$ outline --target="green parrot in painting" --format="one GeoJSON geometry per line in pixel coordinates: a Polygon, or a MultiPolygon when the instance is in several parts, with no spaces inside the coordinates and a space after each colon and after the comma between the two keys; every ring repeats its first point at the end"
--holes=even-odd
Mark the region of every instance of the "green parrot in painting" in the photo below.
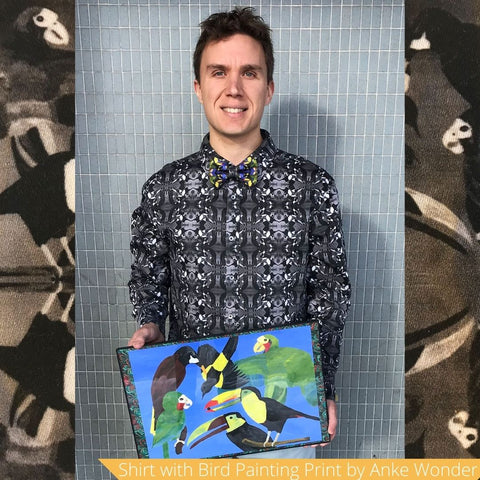
{"type": "Polygon", "coordinates": [[[265,385],[264,396],[285,404],[288,388],[299,387],[304,398],[312,405],[318,405],[317,390],[314,371],[314,365],[310,354],[303,350],[298,348],[280,346],[277,337],[270,334],[266,334],[259,337],[253,349],[258,355],[254,355],[235,362],[239,371],[251,379],[262,377],[265,385]]]}
{"type": "Polygon", "coordinates": [[[151,432],[153,435],[153,445],[162,444],[163,448],[163,458],[169,458],[169,442],[175,439],[175,447],[180,440],[181,435],[184,428],[186,419],[184,410],[189,408],[192,404],[192,401],[184,395],[176,391],[170,391],[165,394],[162,404],[164,409],[155,422],[152,418],[152,427],[151,432]]]}

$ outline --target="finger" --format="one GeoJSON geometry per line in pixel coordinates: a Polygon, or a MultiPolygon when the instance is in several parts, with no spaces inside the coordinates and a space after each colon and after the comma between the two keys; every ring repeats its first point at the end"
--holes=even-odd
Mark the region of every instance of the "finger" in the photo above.
{"type": "Polygon", "coordinates": [[[335,431],[333,434],[330,434],[329,442],[326,442],[320,443],[320,447],[324,447],[331,444],[331,443],[335,437],[336,435],[335,431]]]}
{"type": "Polygon", "coordinates": [[[132,346],[136,349],[142,348],[145,344],[147,339],[145,337],[145,331],[137,330],[133,335],[129,341],[127,346],[132,346]]]}
{"type": "Polygon", "coordinates": [[[336,434],[336,422],[335,425],[329,425],[328,431],[330,438],[329,437],[330,442],[329,443],[335,438],[336,434]]]}
{"type": "Polygon", "coordinates": [[[142,339],[135,338],[135,339],[132,338],[128,344],[128,346],[131,346],[135,348],[135,349],[139,349],[143,347],[145,343],[142,339]]]}

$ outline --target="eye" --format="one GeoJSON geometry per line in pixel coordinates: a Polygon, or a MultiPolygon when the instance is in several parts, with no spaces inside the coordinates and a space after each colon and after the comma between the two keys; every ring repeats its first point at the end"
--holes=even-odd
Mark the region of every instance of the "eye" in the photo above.
{"type": "Polygon", "coordinates": [[[58,19],[58,15],[53,11],[46,8],[43,8],[38,14],[33,17],[33,20],[36,25],[40,27],[46,27],[54,25],[58,19]]]}
{"type": "Polygon", "coordinates": [[[223,77],[225,74],[225,72],[223,71],[214,71],[213,74],[214,77],[223,77]]]}
{"type": "Polygon", "coordinates": [[[252,71],[247,71],[243,74],[248,78],[255,78],[256,76],[256,72],[252,71]]]}

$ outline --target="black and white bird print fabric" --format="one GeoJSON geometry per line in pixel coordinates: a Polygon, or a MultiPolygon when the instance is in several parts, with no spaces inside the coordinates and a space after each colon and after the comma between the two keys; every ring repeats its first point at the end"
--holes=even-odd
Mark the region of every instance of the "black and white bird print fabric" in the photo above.
{"type": "Polygon", "coordinates": [[[32,479],[74,479],[74,367],[75,363],[74,308],[74,222],[75,218],[74,185],[74,0],[49,0],[44,5],[28,0],[4,1],[0,7],[0,24],[2,31],[0,42],[0,301],[0,384],[2,391],[2,404],[0,410],[0,478],[32,479]]]}
{"type": "Polygon", "coordinates": [[[465,178],[467,191],[466,200],[467,214],[480,241],[480,130],[480,25],[463,22],[447,11],[437,8],[430,8],[422,11],[416,20],[407,37],[407,57],[411,57],[416,52],[431,51],[438,56],[443,73],[453,87],[469,104],[469,108],[455,119],[442,136],[442,142],[445,148],[458,155],[465,154],[466,163],[465,178]]]}
{"type": "Polygon", "coordinates": [[[445,458],[480,457],[480,367],[480,302],[478,293],[480,282],[480,175],[480,18],[470,15],[465,19],[465,0],[458,4],[441,2],[441,9],[426,0],[421,2],[407,1],[406,60],[408,79],[405,137],[406,141],[406,249],[405,253],[406,297],[406,457],[445,458]]]}

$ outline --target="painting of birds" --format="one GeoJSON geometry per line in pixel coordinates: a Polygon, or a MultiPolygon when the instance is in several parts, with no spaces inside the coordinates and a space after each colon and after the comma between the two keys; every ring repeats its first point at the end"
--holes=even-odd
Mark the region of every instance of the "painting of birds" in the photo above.
{"type": "MultiPolygon", "coordinates": [[[[245,452],[260,450],[260,447],[253,445],[265,442],[265,438],[266,432],[257,427],[247,423],[246,419],[238,412],[232,412],[227,414],[219,416],[214,419],[204,423],[195,429],[191,434],[187,443],[192,448],[211,437],[225,431],[227,438],[241,450],[245,452]]],[[[267,441],[272,443],[272,439],[268,437],[267,441]]]]}
{"type": "MultiPolygon", "coordinates": [[[[272,330],[249,332],[238,335],[212,337],[179,344],[174,342],[155,345],[142,349],[124,348],[117,351],[122,371],[127,399],[131,413],[134,432],[139,441],[137,448],[140,458],[164,458],[162,447],[168,432],[169,438],[170,455],[179,458],[206,458],[241,454],[268,449],[288,448],[296,445],[325,441],[325,400],[310,405],[297,388],[291,393],[289,402],[282,402],[268,397],[263,379],[268,375],[271,380],[276,378],[273,370],[267,372],[266,358],[280,349],[279,344],[284,344],[284,360],[289,361],[287,353],[302,351],[312,357],[312,345],[318,324],[309,325],[297,325],[275,331],[275,335],[270,337],[272,330]],[[185,424],[182,419],[170,428],[167,418],[171,413],[177,418],[177,409],[186,409],[184,405],[177,405],[175,396],[178,392],[192,400],[192,406],[186,415],[185,424]],[[235,363],[250,357],[259,361],[260,374],[254,373],[252,377],[241,372],[235,363]],[[173,372],[175,363],[181,374],[169,375],[167,364],[173,372]],[[191,361],[200,368],[187,368],[191,361]],[[177,388],[177,379],[183,381],[177,388]],[[156,381],[154,386],[151,380],[154,376],[156,381]],[[152,393],[157,395],[156,399],[150,397],[152,393]],[[153,387],[164,389],[155,391],[153,387]],[[252,354],[254,344],[256,353],[252,354]]],[[[280,380],[295,385],[295,375],[281,371],[280,380]]],[[[315,375],[321,374],[321,370],[315,369],[312,379],[315,384],[315,375]]],[[[318,383],[320,397],[322,394],[321,384],[318,383]]],[[[301,364],[298,369],[306,369],[301,364]]]]}
{"type": "Polygon", "coordinates": [[[170,458],[169,453],[169,442],[175,440],[175,446],[176,446],[184,429],[186,420],[184,411],[192,406],[192,401],[187,397],[181,393],[176,391],[170,391],[165,394],[162,405],[164,410],[158,417],[155,423],[155,427],[153,433],[153,446],[162,445],[163,451],[163,458],[170,458]]]}
{"type": "Polygon", "coordinates": [[[159,415],[164,411],[163,402],[164,398],[167,393],[172,391],[176,391],[182,383],[186,374],[186,365],[198,363],[198,359],[194,350],[188,346],[184,346],[176,350],[174,354],[167,357],[160,363],[156,370],[151,383],[151,393],[153,408],[153,417],[155,425],[159,415]]]}
{"type": "Polygon", "coordinates": [[[206,404],[205,409],[213,411],[231,406],[236,403],[240,402],[243,408],[249,417],[257,423],[266,427],[268,431],[264,441],[264,446],[267,446],[272,431],[277,432],[271,446],[275,446],[287,420],[294,418],[304,418],[319,421],[320,417],[307,414],[294,409],[275,400],[261,395],[261,392],[255,387],[246,387],[219,394],[206,404]]]}
{"type": "Polygon", "coordinates": [[[229,338],[221,353],[220,353],[212,346],[208,344],[204,344],[199,347],[197,353],[199,361],[199,365],[202,370],[202,376],[205,381],[201,386],[202,397],[215,386],[220,389],[231,390],[243,386],[249,381],[237,368],[231,359],[238,345],[238,337],[234,336],[229,338]]]}
{"type": "Polygon", "coordinates": [[[286,403],[288,388],[299,387],[304,398],[312,405],[318,405],[318,400],[313,361],[311,355],[304,350],[292,347],[281,347],[276,336],[269,334],[259,336],[253,348],[256,355],[237,360],[236,365],[240,372],[249,377],[263,377],[263,382],[265,386],[265,396],[272,398],[282,403],[286,403]]]}

